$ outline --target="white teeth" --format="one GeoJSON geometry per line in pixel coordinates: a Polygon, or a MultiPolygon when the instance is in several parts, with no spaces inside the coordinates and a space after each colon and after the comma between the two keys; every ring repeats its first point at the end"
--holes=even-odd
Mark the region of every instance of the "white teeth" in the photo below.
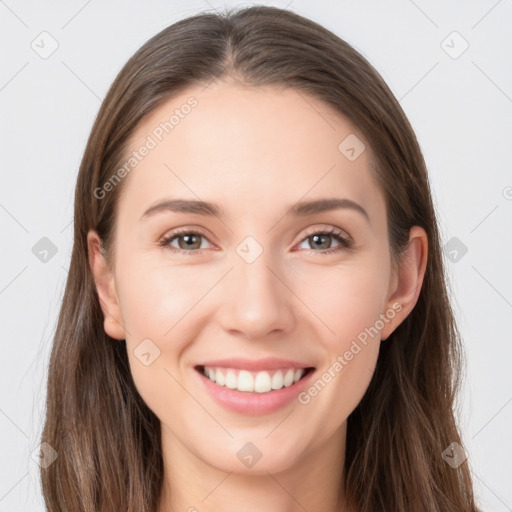
{"type": "Polygon", "coordinates": [[[221,386],[223,386],[225,383],[225,377],[223,373],[219,370],[216,370],[215,375],[215,379],[211,379],[211,377],[210,376],[210,380],[212,380],[221,386]]]}
{"type": "Polygon", "coordinates": [[[236,389],[238,384],[236,375],[233,371],[229,370],[226,375],[226,377],[225,386],[231,389],[236,389]]]}
{"type": "Polygon", "coordinates": [[[258,372],[256,376],[254,388],[255,391],[261,393],[268,392],[272,389],[271,386],[271,379],[269,373],[265,371],[261,372],[258,372]]]}
{"type": "Polygon", "coordinates": [[[279,389],[283,387],[283,375],[280,369],[274,375],[272,378],[271,385],[272,389],[279,389]]]}
{"type": "Polygon", "coordinates": [[[246,391],[253,392],[255,386],[253,377],[251,373],[245,370],[241,370],[238,376],[238,384],[237,389],[241,391],[246,391]]]}
{"type": "Polygon", "coordinates": [[[251,392],[264,393],[290,386],[294,383],[301,379],[305,372],[305,369],[297,369],[277,370],[272,376],[268,371],[254,372],[250,372],[245,370],[223,369],[218,368],[204,367],[203,371],[204,375],[217,384],[228,388],[246,392],[251,392]]]}
{"type": "Polygon", "coordinates": [[[293,382],[295,373],[293,369],[289,369],[285,375],[284,378],[284,385],[285,387],[289,387],[293,382]]]}
{"type": "Polygon", "coordinates": [[[293,382],[295,383],[296,382],[301,378],[304,372],[304,370],[302,369],[298,369],[296,370],[295,370],[293,382]]]}

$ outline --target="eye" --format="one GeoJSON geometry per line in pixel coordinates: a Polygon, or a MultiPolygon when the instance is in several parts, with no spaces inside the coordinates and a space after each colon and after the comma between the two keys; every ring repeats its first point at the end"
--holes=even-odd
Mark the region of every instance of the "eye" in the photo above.
{"type": "Polygon", "coordinates": [[[193,255],[199,253],[201,249],[207,248],[212,245],[210,244],[203,245],[201,240],[206,241],[205,235],[200,232],[186,229],[179,229],[181,230],[176,230],[167,235],[160,241],[159,245],[170,249],[174,253],[185,253],[188,255],[193,255]],[[173,243],[177,240],[177,248],[173,243]]]}
{"type": "Polygon", "coordinates": [[[306,242],[309,243],[310,247],[324,249],[328,250],[314,251],[324,255],[340,251],[344,249],[349,249],[352,245],[351,239],[347,235],[343,236],[343,232],[337,229],[333,228],[329,230],[319,230],[307,233],[308,236],[304,239],[299,246],[306,242]],[[337,241],[339,245],[333,248],[331,248],[333,240],[337,241]]]}

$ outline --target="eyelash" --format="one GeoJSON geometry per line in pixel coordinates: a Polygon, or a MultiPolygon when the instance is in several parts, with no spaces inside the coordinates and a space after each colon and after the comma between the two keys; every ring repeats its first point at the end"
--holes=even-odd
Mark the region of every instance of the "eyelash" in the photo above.
{"type": "MultiPolygon", "coordinates": [[[[304,233],[306,236],[302,238],[300,243],[315,235],[327,235],[336,239],[341,244],[333,249],[329,249],[322,251],[309,250],[324,255],[335,253],[345,249],[346,250],[352,248],[352,239],[342,236],[342,232],[334,228],[328,230],[318,230],[304,233]]],[[[169,250],[173,253],[178,253],[189,256],[195,255],[201,252],[203,249],[197,249],[189,251],[182,249],[178,249],[170,246],[170,242],[181,235],[185,234],[190,235],[197,235],[207,239],[207,237],[202,232],[182,228],[173,231],[164,237],[159,243],[160,246],[169,250]]]]}

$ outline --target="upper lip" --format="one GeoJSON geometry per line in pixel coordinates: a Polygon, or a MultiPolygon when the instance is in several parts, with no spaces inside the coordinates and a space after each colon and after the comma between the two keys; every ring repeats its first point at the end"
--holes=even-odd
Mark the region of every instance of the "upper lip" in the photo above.
{"type": "Polygon", "coordinates": [[[306,364],[300,362],[278,358],[268,357],[269,358],[257,359],[231,358],[216,360],[204,361],[196,366],[219,367],[248,370],[249,371],[254,371],[275,370],[283,368],[292,368],[296,369],[305,368],[312,368],[312,365],[306,364]]]}

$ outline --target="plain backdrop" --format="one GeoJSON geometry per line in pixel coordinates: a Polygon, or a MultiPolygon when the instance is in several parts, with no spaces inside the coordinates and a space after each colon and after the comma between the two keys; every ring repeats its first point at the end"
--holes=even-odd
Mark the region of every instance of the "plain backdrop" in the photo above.
{"type": "MultiPolygon", "coordinates": [[[[288,0],[259,3],[287,8],[318,22],[352,44],[376,67],[399,100],[415,130],[427,162],[442,234],[452,298],[467,356],[466,380],[459,401],[463,441],[473,471],[479,503],[486,512],[512,511],[512,456],[510,430],[512,422],[511,331],[512,293],[510,265],[512,258],[511,220],[512,214],[511,134],[512,130],[512,76],[510,64],[512,51],[511,0],[453,1],[322,1],[288,0]]],[[[66,2],[0,1],[0,145],[0,313],[0,512],[44,511],[36,459],[43,418],[48,359],[71,255],[73,198],[76,175],[90,129],[104,95],[126,60],[150,37],[176,21],[200,11],[247,5],[253,2],[183,1],[117,1],[75,0],[66,2]],[[41,246],[54,248],[42,258],[41,246]]]]}

